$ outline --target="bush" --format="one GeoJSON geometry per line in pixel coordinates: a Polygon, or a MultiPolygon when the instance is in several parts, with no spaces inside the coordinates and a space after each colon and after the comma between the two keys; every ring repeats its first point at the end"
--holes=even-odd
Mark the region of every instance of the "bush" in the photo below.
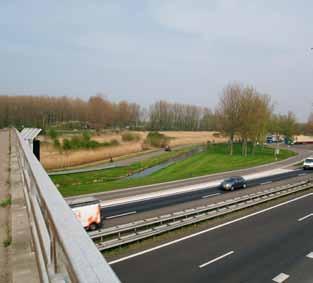
{"type": "Polygon", "coordinates": [[[123,132],[121,136],[122,136],[122,140],[126,142],[129,141],[139,141],[140,139],[140,135],[139,135],[135,133],[127,132],[123,132]]]}
{"type": "Polygon", "coordinates": [[[86,141],[90,141],[91,137],[91,136],[90,132],[86,131],[84,131],[83,134],[83,139],[86,141]]]}
{"type": "Polygon", "coordinates": [[[165,136],[165,135],[158,132],[149,132],[145,141],[145,145],[146,144],[150,145],[154,147],[158,147],[162,148],[168,145],[169,141],[169,138],[165,136]]]}
{"type": "Polygon", "coordinates": [[[63,148],[64,150],[68,150],[72,149],[71,145],[71,141],[68,139],[64,139],[63,142],[63,148]]]}
{"type": "Polygon", "coordinates": [[[49,137],[53,140],[55,140],[58,136],[58,134],[56,130],[52,128],[50,129],[49,129],[47,133],[49,137]]]}
{"type": "Polygon", "coordinates": [[[56,148],[60,148],[61,146],[60,141],[58,139],[54,139],[53,142],[53,143],[56,148]]]}
{"type": "Polygon", "coordinates": [[[64,150],[73,150],[83,148],[92,149],[103,146],[114,146],[119,145],[119,144],[118,140],[113,139],[109,142],[106,142],[100,143],[96,141],[89,139],[91,138],[90,134],[86,133],[88,134],[84,134],[81,136],[76,136],[69,140],[70,139],[64,139],[63,142],[63,146],[62,146],[64,150]]]}

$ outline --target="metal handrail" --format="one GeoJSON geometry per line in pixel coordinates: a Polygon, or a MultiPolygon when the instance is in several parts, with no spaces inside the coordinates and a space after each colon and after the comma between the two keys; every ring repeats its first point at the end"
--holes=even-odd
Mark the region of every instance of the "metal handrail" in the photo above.
{"type": "Polygon", "coordinates": [[[89,283],[98,282],[110,282],[115,283],[120,282],[116,275],[98,250],[81,225],[75,218],[73,213],[66,203],[40,163],[33,154],[29,146],[23,139],[19,132],[16,129],[13,136],[20,166],[22,173],[24,191],[36,255],[42,282],[85,282],[89,283]]]}

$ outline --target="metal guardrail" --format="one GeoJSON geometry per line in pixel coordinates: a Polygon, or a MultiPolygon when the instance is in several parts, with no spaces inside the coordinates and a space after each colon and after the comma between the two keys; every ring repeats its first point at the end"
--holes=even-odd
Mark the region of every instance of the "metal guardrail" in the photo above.
{"type": "Polygon", "coordinates": [[[24,140],[18,131],[15,129],[13,137],[18,159],[22,174],[24,191],[32,235],[39,269],[41,278],[41,282],[82,282],[86,283],[105,282],[117,283],[119,280],[96,247],[79,222],[75,219],[74,215],[41,165],[32,152],[28,144],[24,140]]]}
{"type": "Polygon", "coordinates": [[[297,192],[313,188],[313,183],[309,180],[270,189],[256,193],[249,194],[217,203],[190,209],[156,217],[116,226],[88,233],[89,235],[95,242],[99,250],[101,251],[127,244],[153,236],[188,225],[206,220],[258,204],[297,192]]]}

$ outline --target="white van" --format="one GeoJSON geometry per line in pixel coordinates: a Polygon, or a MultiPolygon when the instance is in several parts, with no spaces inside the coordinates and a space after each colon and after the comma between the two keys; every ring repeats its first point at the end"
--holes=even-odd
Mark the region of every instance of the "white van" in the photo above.
{"type": "Polygon", "coordinates": [[[99,228],[101,228],[101,213],[100,200],[94,197],[86,197],[71,201],[68,201],[68,203],[74,213],[76,217],[82,225],[86,230],[95,230],[99,228]]]}
{"type": "Polygon", "coordinates": [[[313,169],[313,157],[309,157],[305,159],[303,163],[303,168],[304,170],[309,169],[313,169]]]}

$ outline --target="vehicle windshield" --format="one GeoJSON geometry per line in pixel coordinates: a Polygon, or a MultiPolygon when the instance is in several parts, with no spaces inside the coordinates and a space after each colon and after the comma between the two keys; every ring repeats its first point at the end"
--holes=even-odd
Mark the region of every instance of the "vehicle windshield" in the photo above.
{"type": "Polygon", "coordinates": [[[305,159],[305,163],[313,163],[313,158],[307,158],[309,159],[305,159]]]}
{"type": "Polygon", "coordinates": [[[225,183],[229,182],[233,182],[236,181],[237,178],[233,177],[231,178],[229,178],[224,181],[225,183]]]}

